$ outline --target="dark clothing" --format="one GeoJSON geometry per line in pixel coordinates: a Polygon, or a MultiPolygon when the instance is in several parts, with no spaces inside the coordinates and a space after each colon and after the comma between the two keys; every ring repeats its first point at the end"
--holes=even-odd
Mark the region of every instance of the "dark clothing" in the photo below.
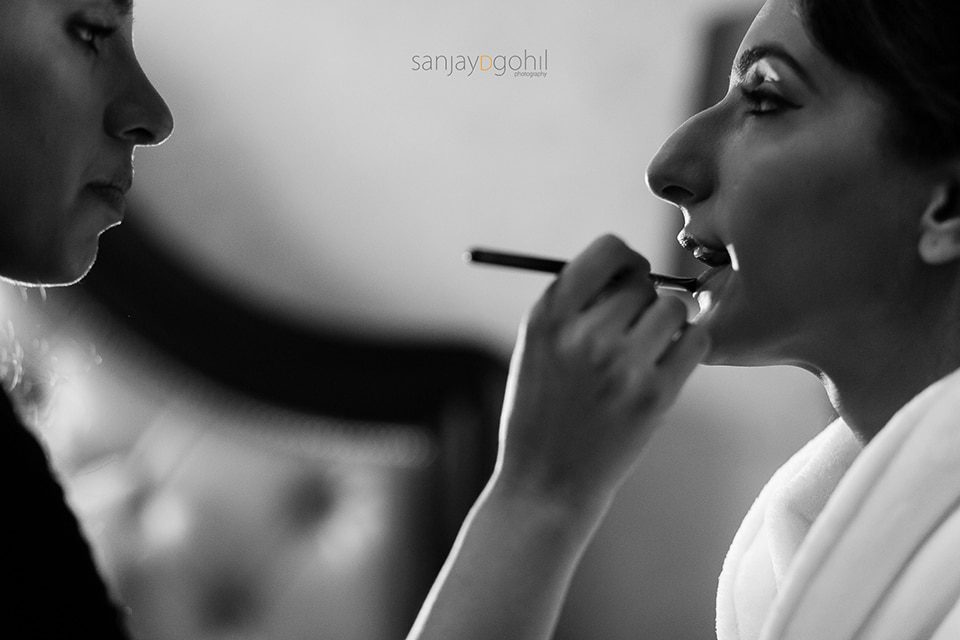
{"type": "Polygon", "coordinates": [[[65,503],[62,489],[53,477],[44,450],[15,415],[6,394],[0,393],[0,445],[2,449],[3,487],[6,494],[3,524],[6,549],[2,553],[5,565],[1,574],[7,586],[0,623],[0,637],[12,639],[40,639],[59,640],[86,639],[111,640],[128,638],[122,615],[110,599],[107,589],[94,564],[89,547],[80,530],[77,520],[65,503]]]}

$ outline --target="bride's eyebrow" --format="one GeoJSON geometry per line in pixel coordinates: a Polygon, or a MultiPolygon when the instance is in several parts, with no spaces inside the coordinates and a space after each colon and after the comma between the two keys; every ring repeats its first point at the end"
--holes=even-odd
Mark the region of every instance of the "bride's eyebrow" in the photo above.
{"type": "Polygon", "coordinates": [[[819,93],[819,90],[807,71],[791,54],[782,47],[776,44],[763,44],[744,50],[734,65],[732,80],[738,84],[753,64],[764,58],[770,57],[779,59],[788,66],[815,92],[819,93]]]}

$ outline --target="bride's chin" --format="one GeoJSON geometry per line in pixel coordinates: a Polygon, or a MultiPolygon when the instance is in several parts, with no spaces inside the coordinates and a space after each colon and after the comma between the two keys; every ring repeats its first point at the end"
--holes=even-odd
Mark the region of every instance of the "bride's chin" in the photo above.
{"type": "Polygon", "coordinates": [[[715,331],[714,326],[724,324],[724,316],[728,306],[726,300],[722,300],[717,291],[707,290],[703,290],[696,293],[694,297],[698,310],[690,322],[696,324],[705,328],[713,335],[715,331]]]}
{"type": "Polygon", "coordinates": [[[710,298],[710,292],[705,292],[697,297],[701,309],[691,322],[706,329],[711,339],[711,350],[701,363],[709,365],[748,366],[757,364],[756,341],[757,336],[756,327],[751,323],[750,319],[736,313],[735,304],[728,300],[721,300],[716,297],[710,298]]]}
{"type": "Polygon", "coordinates": [[[740,354],[732,353],[723,344],[712,347],[707,356],[702,360],[701,364],[711,366],[749,366],[752,364],[749,359],[740,354]]]}
{"type": "Polygon", "coordinates": [[[778,358],[774,357],[767,344],[762,338],[763,334],[762,327],[742,319],[736,321],[730,314],[715,314],[697,321],[697,324],[705,328],[711,337],[711,349],[701,364],[716,365],[745,367],[766,366],[784,363],[778,358]]]}

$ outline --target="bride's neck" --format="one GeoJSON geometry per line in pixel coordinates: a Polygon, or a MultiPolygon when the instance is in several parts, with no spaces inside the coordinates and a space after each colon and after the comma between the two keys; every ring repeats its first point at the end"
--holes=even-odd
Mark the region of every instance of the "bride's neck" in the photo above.
{"type": "Polygon", "coordinates": [[[894,320],[878,321],[869,329],[860,328],[850,340],[850,347],[842,358],[817,369],[835,408],[846,423],[865,444],[882,429],[898,410],[927,387],[960,367],[960,305],[947,304],[953,298],[960,302],[960,286],[954,295],[944,291],[937,306],[921,308],[904,305],[911,311],[894,320]]]}

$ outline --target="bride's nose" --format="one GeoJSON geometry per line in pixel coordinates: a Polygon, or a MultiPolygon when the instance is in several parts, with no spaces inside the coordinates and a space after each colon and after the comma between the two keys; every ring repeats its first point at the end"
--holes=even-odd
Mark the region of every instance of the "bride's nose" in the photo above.
{"type": "Polygon", "coordinates": [[[692,117],[677,129],[662,145],[649,164],[646,174],[646,180],[649,188],[656,196],[678,206],[686,207],[709,198],[713,190],[716,176],[715,161],[718,144],[718,137],[713,129],[711,110],[706,110],[692,117]]]}

